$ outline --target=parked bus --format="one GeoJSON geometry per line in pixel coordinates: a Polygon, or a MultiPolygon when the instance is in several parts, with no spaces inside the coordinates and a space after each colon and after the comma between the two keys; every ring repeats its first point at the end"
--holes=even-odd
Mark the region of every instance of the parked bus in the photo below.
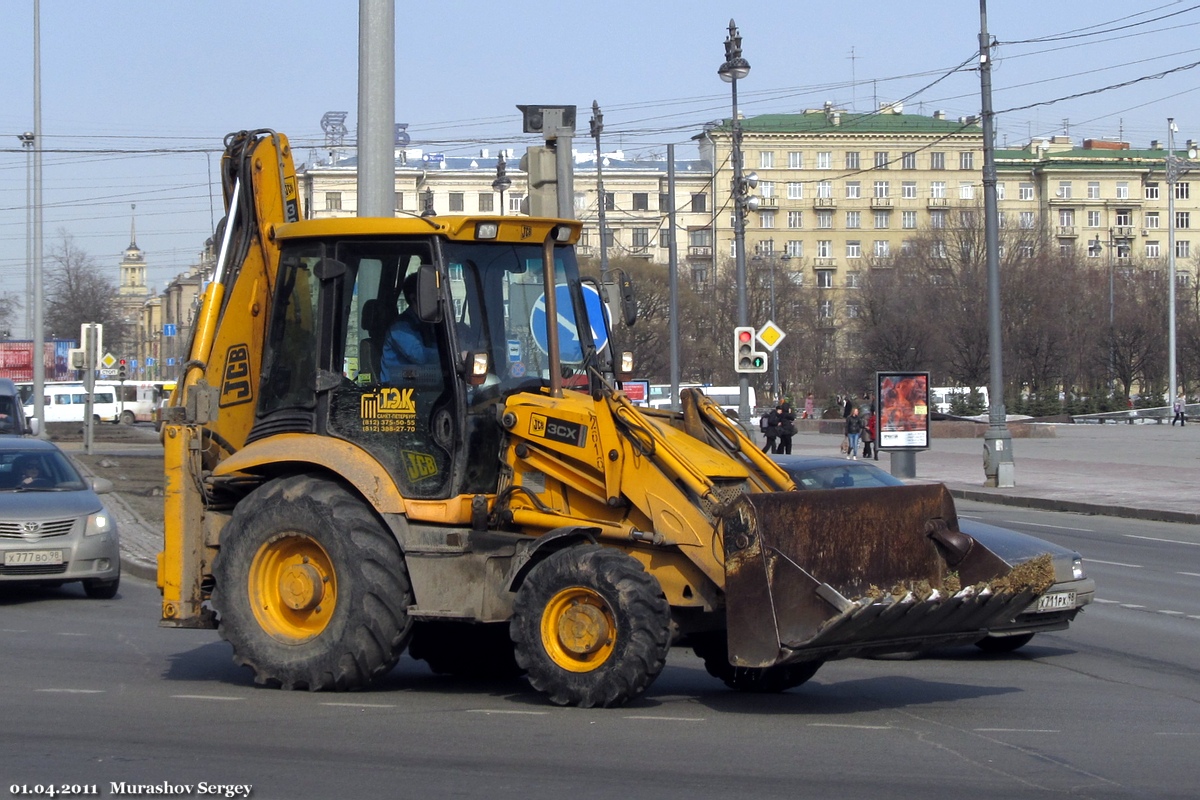
{"type": "MultiPolygon", "coordinates": [[[[41,424],[65,422],[84,422],[87,394],[82,383],[45,383],[44,388],[44,417],[41,424]]],[[[117,422],[120,418],[120,410],[115,390],[110,386],[100,386],[99,381],[93,391],[93,418],[98,421],[117,422]]],[[[30,382],[17,385],[25,404],[23,411],[27,418],[34,416],[33,386],[30,382]]]]}
{"type": "Polygon", "coordinates": [[[111,389],[117,399],[119,421],[126,424],[137,422],[152,422],[156,420],[157,410],[162,400],[170,394],[164,382],[130,381],[119,382],[99,380],[96,383],[96,390],[111,389]]]}
{"type": "MultiPolygon", "coordinates": [[[[697,388],[727,412],[731,412],[735,415],[739,413],[740,397],[740,386],[708,386],[691,383],[684,384],[680,383],[680,390],[687,388],[697,388]]],[[[649,405],[653,408],[671,408],[670,385],[651,385],[649,396],[649,405]]],[[[757,407],[755,387],[751,386],[748,389],[748,402],[752,415],[757,407]]]]}
{"type": "Polygon", "coordinates": [[[962,397],[965,402],[970,395],[974,391],[982,403],[985,411],[988,407],[988,387],[975,387],[973,391],[970,387],[930,387],[929,392],[929,402],[932,407],[943,414],[951,414],[951,405],[956,395],[962,397]]]}

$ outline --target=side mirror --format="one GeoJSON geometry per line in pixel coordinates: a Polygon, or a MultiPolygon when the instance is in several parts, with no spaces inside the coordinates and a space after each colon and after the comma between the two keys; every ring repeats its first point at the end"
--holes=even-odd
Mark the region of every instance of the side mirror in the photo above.
{"type": "Polygon", "coordinates": [[[94,492],[98,494],[104,494],[113,492],[114,487],[113,483],[108,479],[100,477],[93,477],[90,482],[94,492]]]}
{"type": "Polygon", "coordinates": [[[28,418],[27,423],[28,433],[33,436],[38,436],[42,433],[41,421],[39,418],[34,417],[28,418]]]}

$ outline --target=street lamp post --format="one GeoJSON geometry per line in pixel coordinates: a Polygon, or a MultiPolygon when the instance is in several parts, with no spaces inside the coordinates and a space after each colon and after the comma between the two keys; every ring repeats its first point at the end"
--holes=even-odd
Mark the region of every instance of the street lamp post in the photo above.
{"type": "Polygon", "coordinates": [[[33,200],[32,196],[33,178],[33,148],[36,136],[31,132],[26,132],[18,135],[21,145],[26,151],[27,171],[26,190],[26,298],[24,312],[26,337],[33,339],[33,310],[30,301],[34,294],[33,287],[33,200]]]}
{"type": "MultiPolygon", "coordinates": [[[[733,170],[732,194],[733,198],[733,218],[737,295],[737,312],[738,326],[748,326],[748,314],[746,284],[745,211],[757,208],[757,198],[749,198],[748,191],[756,184],[757,176],[753,174],[743,176],[741,144],[742,133],[738,110],[737,81],[747,76],[751,67],[742,54],[741,37],[735,22],[732,18],[729,24],[729,31],[725,44],[725,60],[718,70],[719,77],[731,84],[732,106],[731,135],[731,158],[733,170]]],[[[749,392],[749,379],[743,372],[740,376],[739,418],[744,427],[750,424],[749,392]]]]}
{"type": "MultiPolygon", "coordinates": [[[[1176,279],[1175,206],[1176,184],[1179,177],[1197,168],[1196,163],[1176,157],[1174,151],[1174,134],[1177,128],[1172,117],[1168,119],[1168,152],[1165,162],[1165,177],[1168,189],[1168,318],[1168,392],[1167,405],[1173,404],[1177,393],[1176,358],[1176,279]]],[[[1195,158],[1197,154],[1195,149],[1188,149],[1188,159],[1195,158]]]]}

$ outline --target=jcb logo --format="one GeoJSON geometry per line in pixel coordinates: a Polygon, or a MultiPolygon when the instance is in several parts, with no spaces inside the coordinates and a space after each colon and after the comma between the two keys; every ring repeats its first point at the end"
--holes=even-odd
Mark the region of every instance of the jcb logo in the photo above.
{"type": "Polygon", "coordinates": [[[410,483],[415,483],[421,480],[436,476],[438,472],[436,461],[430,454],[413,451],[403,451],[402,455],[405,467],[406,475],[410,483]]]}
{"type": "Polygon", "coordinates": [[[588,427],[580,424],[537,414],[532,414],[530,421],[529,432],[531,436],[547,439],[582,448],[586,442],[588,427]]]}
{"type": "Polygon", "coordinates": [[[521,238],[526,239],[530,238],[533,234],[533,230],[531,226],[527,225],[521,225],[521,238]]]}
{"type": "Polygon", "coordinates": [[[250,363],[248,346],[240,344],[231,346],[227,351],[221,389],[219,406],[223,408],[250,402],[252,398],[252,388],[250,376],[250,363]]]}

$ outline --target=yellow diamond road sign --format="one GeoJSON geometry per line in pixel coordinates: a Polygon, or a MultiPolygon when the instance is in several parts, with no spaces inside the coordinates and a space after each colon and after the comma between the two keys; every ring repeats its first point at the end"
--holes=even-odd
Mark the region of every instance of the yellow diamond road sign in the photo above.
{"type": "Polygon", "coordinates": [[[773,352],[786,336],[786,333],[771,321],[767,321],[757,332],[757,337],[760,343],[769,350],[773,352]]]}
{"type": "Polygon", "coordinates": [[[110,353],[105,353],[101,360],[101,364],[103,368],[111,369],[115,367],[117,363],[117,359],[110,353]]]}

